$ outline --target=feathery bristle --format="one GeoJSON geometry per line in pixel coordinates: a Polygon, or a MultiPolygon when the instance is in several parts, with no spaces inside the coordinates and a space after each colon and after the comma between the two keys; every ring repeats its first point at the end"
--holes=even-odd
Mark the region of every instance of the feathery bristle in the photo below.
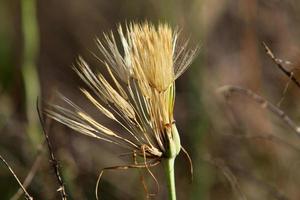
{"type": "Polygon", "coordinates": [[[108,128],[98,122],[72,102],[66,98],[62,97],[72,108],[72,110],[53,105],[46,111],[50,117],[62,123],[79,132],[89,136],[101,139],[139,151],[141,151],[141,146],[147,147],[147,155],[151,157],[161,157],[166,153],[167,149],[166,139],[172,137],[170,129],[170,125],[174,122],[173,114],[175,97],[175,80],[183,73],[190,63],[195,54],[195,50],[189,51],[186,50],[186,44],[181,47],[177,47],[177,33],[172,31],[169,26],[160,24],[156,27],[148,23],[142,24],[131,24],[126,27],[126,32],[124,33],[122,27],[119,27],[118,31],[123,50],[119,50],[113,34],[108,35],[104,35],[105,42],[97,40],[99,48],[104,57],[102,61],[107,69],[112,81],[108,81],[103,75],[92,70],[86,62],[81,58],[79,58],[79,67],[75,69],[80,78],[85,82],[89,89],[80,88],[86,98],[105,116],[109,119],[114,121],[121,126],[123,130],[115,131],[108,128]],[[125,133],[129,134],[125,137],[125,133]]]}
{"type": "Polygon", "coordinates": [[[131,60],[131,64],[137,78],[144,75],[147,80],[146,80],[149,84],[160,92],[164,91],[172,84],[174,80],[173,55],[173,39],[174,37],[171,29],[166,25],[159,25],[157,29],[153,26],[147,24],[141,25],[132,25],[129,34],[129,41],[131,41],[131,47],[129,50],[129,60],[131,60]],[[141,72],[143,75],[140,75],[141,72]]]}

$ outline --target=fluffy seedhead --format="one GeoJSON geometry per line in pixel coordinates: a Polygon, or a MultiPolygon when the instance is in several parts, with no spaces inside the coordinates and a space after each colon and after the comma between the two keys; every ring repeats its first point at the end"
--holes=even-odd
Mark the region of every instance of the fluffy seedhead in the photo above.
{"type": "Polygon", "coordinates": [[[80,133],[116,144],[122,146],[150,159],[159,159],[163,157],[170,157],[178,154],[181,148],[180,142],[173,115],[175,96],[175,80],[183,73],[190,63],[195,54],[196,50],[186,51],[186,43],[180,47],[177,43],[177,32],[173,32],[171,28],[167,25],[160,24],[156,27],[148,23],[143,24],[131,24],[126,26],[124,30],[119,26],[118,33],[122,48],[118,48],[116,40],[113,34],[104,35],[104,42],[97,40],[97,44],[104,58],[101,61],[108,71],[109,76],[105,78],[101,72],[93,71],[83,59],[79,57],[78,66],[74,69],[80,77],[86,84],[87,88],[80,88],[83,94],[101,113],[121,126],[123,128],[118,130],[113,130],[105,126],[67,98],[63,96],[62,97],[73,109],[69,109],[56,105],[51,105],[46,111],[50,117],[66,125],[80,133]],[[175,146],[175,150],[170,151],[171,145],[175,146]]]}

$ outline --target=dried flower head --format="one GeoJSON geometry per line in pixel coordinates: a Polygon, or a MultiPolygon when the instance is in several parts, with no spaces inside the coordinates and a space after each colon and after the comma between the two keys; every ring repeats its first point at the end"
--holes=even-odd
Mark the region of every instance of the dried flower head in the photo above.
{"type": "Polygon", "coordinates": [[[171,28],[167,25],[160,24],[156,27],[148,23],[143,24],[131,24],[125,27],[125,32],[119,25],[118,33],[120,38],[122,49],[118,48],[116,40],[113,34],[105,35],[105,42],[97,41],[98,46],[104,57],[102,61],[108,72],[109,77],[105,78],[103,74],[93,71],[83,59],[79,57],[79,67],[74,69],[88,87],[80,89],[85,97],[103,114],[109,119],[114,121],[123,128],[120,130],[113,130],[103,125],[82,109],[67,98],[63,96],[61,97],[73,108],[70,110],[57,105],[52,105],[46,111],[50,117],[83,134],[113,143],[135,151],[138,155],[152,159],[159,160],[164,157],[174,157],[179,153],[181,146],[173,115],[175,96],[175,81],[185,70],[190,63],[195,54],[195,50],[185,51],[186,45],[177,46],[177,32],[173,32],[171,28]]]}

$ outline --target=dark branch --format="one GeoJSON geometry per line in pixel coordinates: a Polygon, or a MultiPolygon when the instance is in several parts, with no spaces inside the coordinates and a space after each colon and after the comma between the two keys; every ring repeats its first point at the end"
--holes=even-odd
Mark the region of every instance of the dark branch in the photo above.
{"type": "Polygon", "coordinates": [[[300,87],[300,83],[295,77],[293,74],[293,72],[289,71],[286,69],[284,67],[281,63],[280,61],[279,63],[279,59],[276,58],[274,54],[268,46],[263,42],[262,44],[267,54],[277,66],[283,73],[287,76],[296,84],[299,89],[300,87]]]}
{"type": "Polygon", "coordinates": [[[300,137],[300,127],[296,125],[296,123],[292,120],[280,109],[276,106],[269,102],[267,100],[251,91],[251,90],[243,88],[238,86],[227,85],[218,89],[218,90],[228,96],[229,95],[232,93],[236,92],[237,93],[243,94],[250,97],[251,98],[256,102],[262,106],[262,107],[267,109],[282,119],[296,134],[296,135],[300,137]]]}
{"type": "Polygon", "coordinates": [[[43,132],[45,136],[49,152],[49,154],[50,160],[56,176],[58,182],[60,186],[58,190],[56,191],[59,191],[61,195],[61,199],[63,200],[67,200],[67,195],[65,189],[63,180],[60,173],[59,166],[58,162],[54,154],[54,152],[48,135],[47,131],[46,131],[44,122],[39,108],[39,102],[37,98],[37,104],[36,102],[37,110],[39,118],[42,128],[43,132]]]}

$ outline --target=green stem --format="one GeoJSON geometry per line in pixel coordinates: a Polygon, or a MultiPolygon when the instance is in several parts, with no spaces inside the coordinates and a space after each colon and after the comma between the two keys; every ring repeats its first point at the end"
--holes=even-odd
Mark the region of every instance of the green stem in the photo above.
{"type": "Polygon", "coordinates": [[[178,131],[175,124],[172,124],[171,131],[168,135],[168,148],[165,155],[166,160],[165,161],[165,169],[168,186],[169,196],[169,200],[176,200],[176,189],[175,182],[174,165],[176,156],[178,155],[181,149],[180,139],[178,131]]]}
{"type": "Polygon", "coordinates": [[[166,160],[165,169],[166,175],[168,188],[169,198],[169,200],[176,200],[176,193],[175,178],[174,169],[175,157],[171,157],[173,158],[169,158],[166,160]]]}

